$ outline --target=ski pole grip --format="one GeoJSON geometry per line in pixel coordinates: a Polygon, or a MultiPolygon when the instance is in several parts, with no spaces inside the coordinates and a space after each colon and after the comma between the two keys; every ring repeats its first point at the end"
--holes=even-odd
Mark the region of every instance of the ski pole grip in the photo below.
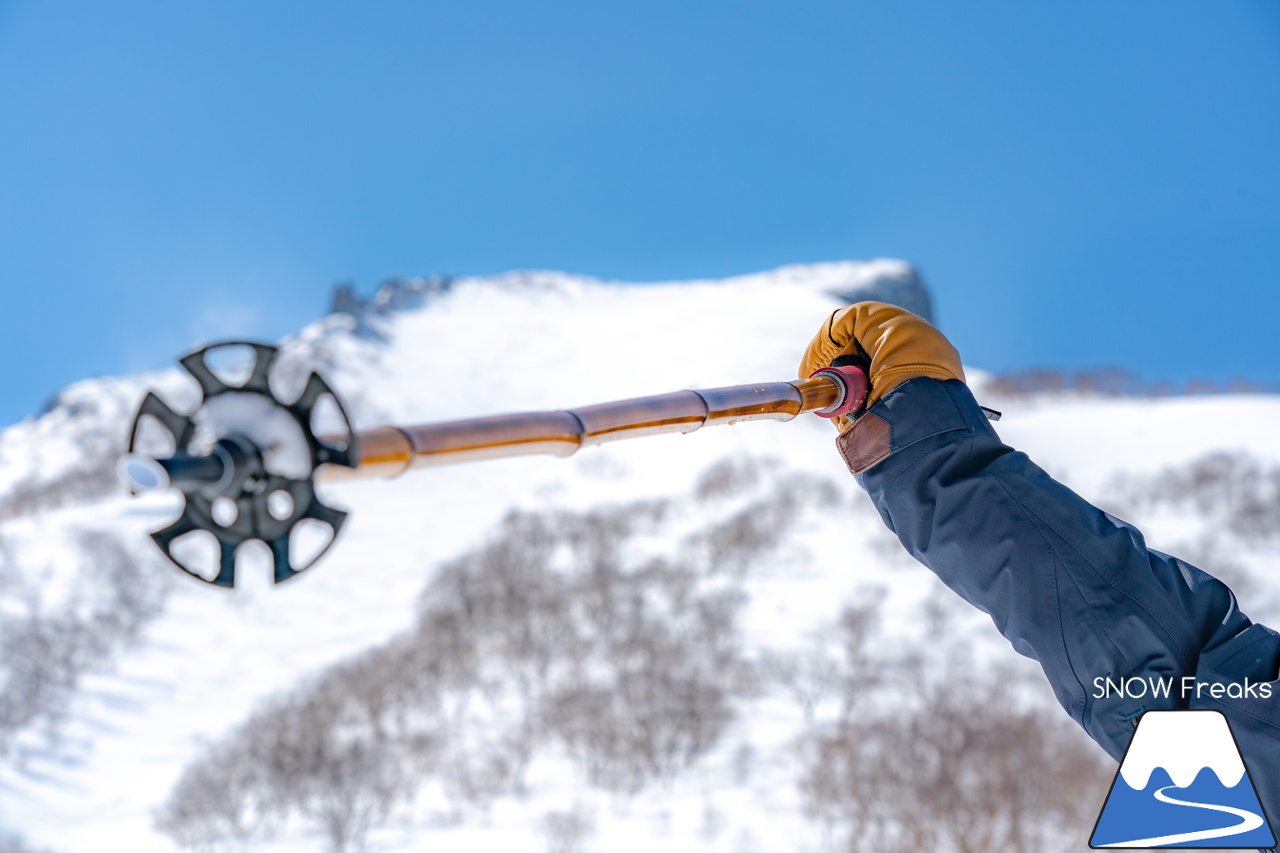
{"type": "Polygon", "coordinates": [[[813,412],[822,418],[848,417],[860,410],[865,402],[870,387],[866,372],[861,367],[850,365],[846,366],[821,368],[810,374],[810,378],[823,377],[830,379],[836,384],[840,392],[835,403],[826,409],[813,412]]]}

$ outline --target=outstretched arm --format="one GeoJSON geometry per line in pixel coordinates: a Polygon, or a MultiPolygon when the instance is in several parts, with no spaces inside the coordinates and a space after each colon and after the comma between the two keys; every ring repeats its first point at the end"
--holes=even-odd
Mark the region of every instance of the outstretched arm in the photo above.
{"type": "MultiPolygon", "coordinates": [[[[837,441],[840,452],[902,544],[952,589],[987,614],[1018,652],[1039,661],[1061,705],[1116,759],[1123,755],[1138,716],[1146,709],[1213,708],[1227,713],[1264,804],[1273,815],[1280,810],[1280,636],[1243,615],[1226,585],[1182,561],[1147,548],[1139,530],[1100,511],[1043,472],[1026,456],[1001,443],[955,369],[951,378],[916,375],[908,369],[893,374],[892,388],[882,390],[873,406],[844,429],[837,441]],[[1140,698],[1096,697],[1095,678],[1158,678],[1171,685],[1168,696],[1140,698]]],[[[838,320],[818,335],[829,340],[821,353],[810,347],[803,370],[849,345],[838,320]]],[[[910,327],[918,362],[946,341],[926,323],[910,327]]],[[[901,309],[852,306],[864,316],[842,325],[857,335],[871,318],[901,309]]]]}

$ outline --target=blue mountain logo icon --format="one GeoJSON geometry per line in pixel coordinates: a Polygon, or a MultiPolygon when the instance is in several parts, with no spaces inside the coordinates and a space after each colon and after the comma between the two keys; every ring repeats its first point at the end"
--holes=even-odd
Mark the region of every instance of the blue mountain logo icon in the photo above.
{"type": "Polygon", "coordinates": [[[1218,711],[1198,710],[1194,711],[1148,711],[1143,714],[1121,764],[1090,841],[1091,848],[1142,848],[1193,847],[1205,849],[1270,848],[1277,844],[1225,716],[1218,711]]]}

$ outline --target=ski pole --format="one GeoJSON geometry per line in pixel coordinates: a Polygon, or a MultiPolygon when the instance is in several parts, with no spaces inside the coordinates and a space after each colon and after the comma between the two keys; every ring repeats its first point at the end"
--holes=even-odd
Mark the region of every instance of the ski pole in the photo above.
{"type": "Polygon", "coordinates": [[[355,468],[331,466],[317,471],[317,481],[372,477],[395,477],[412,469],[523,455],[545,454],[566,457],[583,448],[620,440],[672,433],[689,433],[708,426],[762,420],[788,421],[807,411],[831,418],[858,410],[866,396],[866,374],[858,367],[820,369],[811,379],[685,391],[616,401],[573,409],[510,414],[408,426],[384,426],[356,433],[357,452],[355,468]]]}
{"type": "Polygon", "coordinates": [[[315,482],[373,477],[392,478],[412,469],[531,454],[567,456],[584,447],[651,435],[692,432],[703,427],[759,420],[788,421],[807,411],[829,418],[855,413],[864,404],[868,386],[865,371],[855,366],[822,368],[807,379],[674,392],[557,411],[527,412],[407,426],[385,426],[354,432],[340,399],[320,376],[312,372],[297,400],[286,402],[277,397],[268,380],[279,349],[268,345],[235,341],[208,346],[179,359],[201,388],[202,398],[190,414],[178,414],[152,391],[145,396],[133,421],[127,455],[120,461],[121,476],[133,493],[176,487],[185,498],[181,516],[151,536],[169,560],[195,578],[222,587],[234,587],[236,551],[251,538],[265,542],[273,554],[275,582],[280,583],[311,567],[331,546],[348,514],[318,500],[315,482]],[[211,578],[183,563],[173,552],[174,541],[200,530],[213,535],[220,549],[217,571],[211,578]],[[245,381],[232,385],[215,374],[206,361],[209,352],[226,347],[248,347],[255,356],[245,381]],[[293,530],[305,520],[321,523],[332,532],[328,545],[304,565],[295,566],[290,553],[293,530]],[[141,425],[147,417],[159,423],[171,435],[176,451],[170,456],[155,458],[137,452],[141,425]],[[314,408],[326,396],[334,402],[346,430],[317,436],[311,424],[314,408]]]}

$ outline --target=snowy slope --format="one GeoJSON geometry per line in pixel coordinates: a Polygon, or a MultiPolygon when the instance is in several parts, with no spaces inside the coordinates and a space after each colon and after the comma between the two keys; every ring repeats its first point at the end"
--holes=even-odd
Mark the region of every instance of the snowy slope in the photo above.
{"type": "MultiPolygon", "coordinates": [[[[84,676],[70,699],[60,741],[24,734],[20,756],[0,766],[0,824],[54,850],[180,850],[151,820],[187,765],[268,697],[335,662],[385,641],[414,624],[416,597],[442,563],[477,546],[510,510],[585,509],[652,498],[674,498],[677,516],[656,528],[654,548],[669,554],[683,535],[721,519],[733,508],[692,499],[700,479],[714,464],[733,459],[834,483],[830,506],[807,505],[782,546],[741,580],[748,599],[740,621],[750,657],[807,647],[815,633],[830,630],[862,584],[885,586],[888,635],[911,636],[920,603],[936,586],[927,572],[904,563],[832,449],[833,430],[816,417],[785,424],[766,422],[607,446],[564,460],[540,458],[497,461],[413,474],[394,481],[328,486],[327,499],[353,513],[337,547],[314,571],[278,589],[268,585],[265,554],[256,553],[231,594],[166,575],[167,601],[136,642],[125,642],[116,668],[84,676]]],[[[360,427],[531,409],[551,409],[674,390],[790,378],[806,341],[838,302],[832,293],[874,293],[877,281],[901,282],[904,264],[879,261],[800,266],[719,281],[626,285],[555,273],[520,273],[455,281],[410,304],[330,315],[284,343],[286,372],[317,365],[343,397],[360,427]]],[[[370,849],[546,849],[549,814],[590,814],[587,850],[823,849],[825,834],[802,808],[796,739],[807,722],[799,707],[768,690],[738,705],[735,721],[716,745],[682,774],[628,797],[594,789],[553,759],[537,766],[526,794],[500,798],[481,811],[439,809],[419,802],[370,835],[370,849]]],[[[1260,466],[1280,464],[1280,449],[1272,441],[1280,400],[1264,396],[1135,400],[1066,395],[1013,398],[982,397],[984,378],[974,374],[980,399],[1007,412],[999,433],[1081,493],[1106,505],[1133,484],[1216,451],[1250,453],[1260,466]],[[1209,416],[1215,429],[1188,431],[1186,425],[1209,416]]],[[[148,559],[147,531],[166,524],[176,507],[168,495],[135,500],[113,494],[68,501],[0,521],[8,564],[31,594],[65,603],[91,556],[74,553],[84,531],[113,536],[141,560],[148,559]]],[[[0,434],[0,494],[62,465],[74,465],[90,435],[120,435],[143,388],[156,387],[180,409],[194,398],[190,383],[176,370],[159,375],[84,382],[67,390],[48,414],[0,434]]],[[[1274,541],[1236,541],[1211,518],[1170,502],[1147,507],[1155,547],[1227,549],[1264,615],[1275,612],[1277,585],[1258,570],[1276,555],[1274,541]]],[[[317,850],[325,843],[315,828],[296,821],[259,850],[317,850]]],[[[962,624],[995,659],[1014,658],[999,647],[983,617],[964,614],[962,624]]],[[[819,702],[818,719],[837,710],[819,702]]]]}

